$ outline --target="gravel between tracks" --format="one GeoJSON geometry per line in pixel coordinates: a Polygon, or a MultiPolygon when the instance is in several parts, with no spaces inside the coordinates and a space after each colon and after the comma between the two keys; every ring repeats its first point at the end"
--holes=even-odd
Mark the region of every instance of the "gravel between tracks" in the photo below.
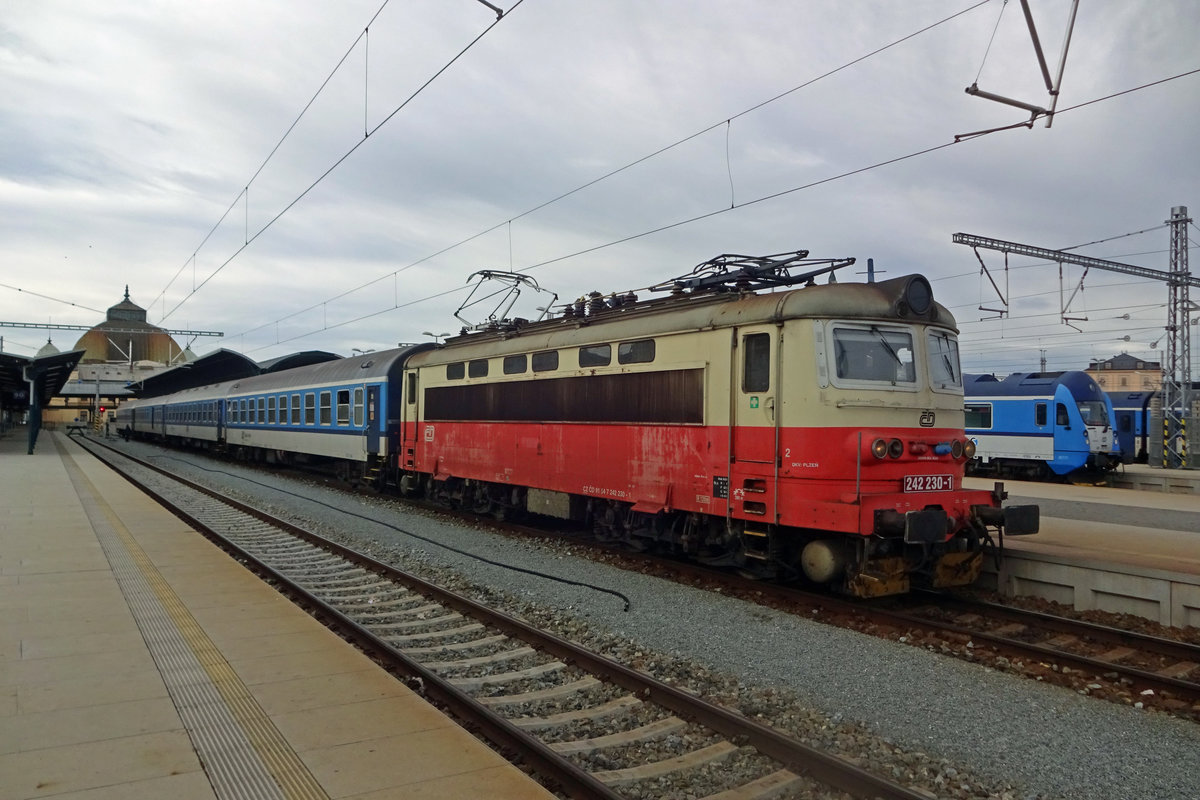
{"type": "Polygon", "coordinates": [[[157,456],[184,474],[270,505],[272,511],[338,535],[360,549],[409,569],[450,569],[462,576],[460,584],[482,587],[488,601],[529,617],[550,616],[564,623],[568,637],[609,646],[613,656],[683,685],[699,686],[745,708],[766,703],[761,713],[774,724],[795,729],[806,741],[860,753],[863,762],[895,763],[895,779],[906,783],[905,772],[921,773],[941,798],[1088,798],[1092,800],[1152,800],[1200,798],[1200,726],[1160,714],[1115,705],[900,644],[820,624],[710,592],[701,591],[573,556],[569,544],[510,538],[428,512],[411,510],[383,498],[359,498],[303,481],[135,443],[121,446],[143,456],[157,456]],[[385,521],[405,530],[492,561],[622,592],[631,600],[629,611],[612,595],[497,566],[326,508],[321,502],[385,521]],[[766,697],[778,697],[782,712],[766,697]]]}

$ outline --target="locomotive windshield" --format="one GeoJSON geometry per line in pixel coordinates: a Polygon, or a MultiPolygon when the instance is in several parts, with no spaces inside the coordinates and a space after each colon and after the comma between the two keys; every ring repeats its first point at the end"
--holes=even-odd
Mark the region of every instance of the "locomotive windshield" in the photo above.
{"type": "Polygon", "coordinates": [[[1082,401],[1078,403],[1079,412],[1085,424],[1091,426],[1100,426],[1107,427],[1109,422],[1107,408],[1104,402],[1098,401],[1082,401]]]}
{"type": "Polygon", "coordinates": [[[836,374],[839,379],[850,380],[884,382],[891,384],[916,384],[916,374],[913,352],[913,340],[910,332],[872,326],[868,329],[835,327],[833,333],[836,374]]]}
{"type": "Polygon", "coordinates": [[[930,361],[930,375],[932,383],[937,387],[943,388],[962,387],[962,378],[957,341],[949,332],[932,330],[928,334],[927,348],[930,361]]]}

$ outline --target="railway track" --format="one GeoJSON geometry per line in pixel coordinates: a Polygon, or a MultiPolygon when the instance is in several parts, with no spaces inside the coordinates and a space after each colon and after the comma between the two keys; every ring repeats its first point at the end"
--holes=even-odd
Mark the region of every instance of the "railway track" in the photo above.
{"type": "Polygon", "coordinates": [[[1200,645],[1063,616],[975,599],[962,594],[938,592],[916,593],[884,602],[866,603],[759,581],[695,564],[643,554],[617,554],[602,548],[610,556],[642,565],[660,576],[729,594],[779,610],[922,647],[1068,687],[1099,698],[1163,711],[1200,722],[1200,645]]]}
{"type": "MultiPolygon", "coordinates": [[[[938,593],[929,602],[900,612],[891,612],[898,622],[934,627],[943,634],[966,638],[977,647],[982,643],[1004,654],[1005,659],[1020,658],[1035,664],[1055,664],[1060,674],[1064,668],[1118,687],[1120,697],[1134,697],[1141,705],[1159,707],[1200,720],[1200,645],[1045,613],[938,593]]],[[[1102,691],[1107,687],[1090,680],[1085,687],[1088,691],[1102,691]]]]}
{"type": "Polygon", "coordinates": [[[465,724],[575,798],[613,798],[640,795],[666,777],[688,785],[694,796],[726,800],[778,797],[842,796],[916,800],[930,796],[869,773],[850,762],[804,744],[776,730],[447,590],[137,459],[87,440],[81,445],[301,603],[465,724]]]}

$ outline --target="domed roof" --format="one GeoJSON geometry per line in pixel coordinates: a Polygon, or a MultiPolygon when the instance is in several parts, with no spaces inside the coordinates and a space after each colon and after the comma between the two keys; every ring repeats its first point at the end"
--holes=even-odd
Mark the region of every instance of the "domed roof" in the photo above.
{"type": "Polygon", "coordinates": [[[86,351],[80,363],[153,361],[159,363],[171,363],[172,359],[177,359],[183,348],[173,339],[165,329],[147,323],[145,310],[131,301],[127,287],[122,301],[108,309],[106,320],[92,328],[77,341],[74,349],[86,351]]]}
{"type": "Polygon", "coordinates": [[[51,355],[56,355],[61,352],[52,342],[48,337],[47,343],[40,348],[36,354],[36,357],[41,357],[51,355]]]}

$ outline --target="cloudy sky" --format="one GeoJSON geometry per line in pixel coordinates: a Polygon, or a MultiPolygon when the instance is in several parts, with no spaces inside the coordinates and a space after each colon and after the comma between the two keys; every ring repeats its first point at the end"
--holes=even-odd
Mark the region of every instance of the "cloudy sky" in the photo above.
{"type": "MultiPolygon", "coordinates": [[[[502,20],[479,0],[0,1],[0,321],[92,326],[128,291],[154,323],[172,330],[223,332],[224,337],[175,337],[200,354],[227,347],[259,361],[299,350],[381,349],[460,329],[456,314],[477,269],[524,271],[563,302],[588,292],[636,289],[682,274],[719,253],[762,255],[807,248],[813,257],[856,257],[839,280],[863,280],[868,257],[884,278],[920,271],[960,322],[964,360],[971,371],[1085,368],[1089,360],[1127,352],[1154,358],[1165,346],[1167,286],[1159,282],[1035,261],[982,250],[1001,297],[969,248],[950,242],[959,231],[1082,254],[1167,271],[1171,207],[1200,215],[1200,73],[1194,38],[1200,27],[1200,4],[1190,0],[1082,0],[1054,121],[955,142],[958,135],[1027,121],[1028,112],[965,94],[968,85],[1038,106],[1050,104],[1019,2],[840,0],[709,2],[690,0],[505,0],[502,20]]],[[[1058,70],[1070,0],[1030,0],[1052,76],[1058,70]]],[[[47,340],[67,350],[79,333],[0,327],[7,352],[31,355],[47,340]]],[[[525,292],[511,313],[529,318],[550,297],[525,292]]],[[[463,312],[474,323],[495,310],[484,304],[463,312]]]]}

